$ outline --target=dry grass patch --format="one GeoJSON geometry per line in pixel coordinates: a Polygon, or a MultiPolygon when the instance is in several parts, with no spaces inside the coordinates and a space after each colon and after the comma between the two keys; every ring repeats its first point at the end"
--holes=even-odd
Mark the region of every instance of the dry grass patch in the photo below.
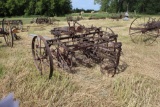
{"type": "Polygon", "coordinates": [[[113,80],[112,87],[114,96],[116,97],[120,104],[119,106],[122,107],[159,107],[160,105],[160,87],[157,87],[158,84],[159,86],[160,81],[157,81],[153,79],[142,75],[136,74],[135,74],[126,78],[122,77],[123,78],[119,78],[114,81],[113,80]]]}
{"type": "MultiPolygon", "coordinates": [[[[94,65],[93,67],[89,68],[80,65],[76,69],[77,72],[74,74],[67,73],[63,71],[58,69],[55,71],[52,79],[48,80],[48,73],[42,76],[41,77],[39,73],[34,65],[32,56],[31,51],[31,42],[32,38],[28,34],[27,32],[22,32],[18,34],[22,39],[15,42],[13,48],[6,47],[4,42],[0,44],[0,99],[6,95],[10,92],[14,92],[16,98],[20,100],[20,106],[23,107],[160,107],[159,101],[160,75],[160,68],[159,64],[160,58],[160,46],[159,39],[157,39],[158,43],[154,43],[153,45],[149,46],[145,46],[142,44],[136,44],[132,43],[130,38],[128,34],[128,29],[130,24],[133,19],[129,21],[112,21],[109,19],[104,20],[83,20],[78,22],[87,26],[93,25],[99,27],[112,27],[113,31],[119,35],[118,41],[122,41],[122,54],[119,69],[119,73],[113,78],[106,77],[106,76],[101,74],[99,69],[99,65],[94,65]]],[[[54,26],[46,26],[44,30],[36,33],[38,33],[52,37],[49,32],[54,26]]],[[[67,22],[60,22],[59,26],[67,26],[67,22]]]]}

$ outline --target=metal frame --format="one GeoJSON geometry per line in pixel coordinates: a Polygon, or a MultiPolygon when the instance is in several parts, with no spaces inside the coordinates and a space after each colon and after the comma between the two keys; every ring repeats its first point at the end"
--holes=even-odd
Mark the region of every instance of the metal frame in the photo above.
{"type": "MultiPolygon", "coordinates": [[[[111,71],[112,76],[114,76],[116,72],[116,70],[119,64],[122,43],[121,42],[117,42],[117,39],[118,35],[114,34],[113,31],[109,31],[113,33],[111,33],[104,31],[103,31],[99,28],[91,26],[92,27],[87,28],[83,26],[76,21],[71,20],[67,20],[69,26],[65,27],[61,27],[55,28],[50,33],[54,35],[54,39],[46,39],[42,36],[35,36],[32,41],[32,52],[35,64],[37,68],[40,72],[41,74],[45,74],[46,71],[49,71],[49,78],[51,78],[53,73],[54,69],[59,67],[67,71],[72,71],[76,64],[82,64],[87,66],[88,65],[92,63],[96,63],[100,64],[101,72],[105,74],[105,71],[110,72],[111,71]]],[[[112,29],[106,28],[107,29],[111,30],[112,29]]]]}

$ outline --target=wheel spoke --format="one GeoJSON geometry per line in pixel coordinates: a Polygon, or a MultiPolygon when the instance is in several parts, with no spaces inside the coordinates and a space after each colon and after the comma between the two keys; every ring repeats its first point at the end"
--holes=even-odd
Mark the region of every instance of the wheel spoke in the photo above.
{"type": "Polygon", "coordinates": [[[37,38],[37,36],[33,38],[32,43],[32,53],[34,58],[35,64],[40,72],[42,74],[46,74],[46,72],[48,73],[49,71],[50,75],[49,73],[49,78],[51,78],[53,70],[53,62],[51,58],[52,58],[50,50],[48,45],[46,41],[42,36],[38,36],[37,38]]]}

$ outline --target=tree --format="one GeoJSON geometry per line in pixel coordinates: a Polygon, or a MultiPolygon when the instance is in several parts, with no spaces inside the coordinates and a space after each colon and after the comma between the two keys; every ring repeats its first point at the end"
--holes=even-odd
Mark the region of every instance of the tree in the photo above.
{"type": "Polygon", "coordinates": [[[72,10],[71,0],[0,0],[0,6],[1,4],[0,10],[1,8],[0,15],[3,16],[9,16],[22,15],[26,14],[24,15],[42,15],[51,16],[58,15],[56,16],[67,14],[71,12],[72,10]]]}
{"type": "Polygon", "coordinates": [[[31,0],[25,4],[29,7],[27,8],[24,9],[25,15],[34,15],[35,13],[36,4],[36,0],[31,0]]]}
{"type": "Polygon", "coordinates": [[[6,4],[6,0],[0,0],[0,16],[6,16],[7,14],[7,10],[5,4],[6,4]]]}
{"type": "Polygon", "coordinates": [[[105,11],[107,10],[109,12],[123,12],[127,10],[127,6],[129,7],[128,9],[133,12],[135,10],[140,13],[144,13],[155,14],[159,12],[160,12],[160,4],[159,0],[94,0],[96,4],[97,3],[101,5],[101,11],[105,11]]]}

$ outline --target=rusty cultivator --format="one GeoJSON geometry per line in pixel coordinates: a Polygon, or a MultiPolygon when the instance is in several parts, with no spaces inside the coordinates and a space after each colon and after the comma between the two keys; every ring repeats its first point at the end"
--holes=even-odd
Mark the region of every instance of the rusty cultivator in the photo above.
{"type": "Polygon", "coordinates": [[[156,41],[156,40],[159,35],[160,29],[159,31],[160,27],[160,19],[157,20],[152,18],[136,18],[131,24],[129,29],[129,33],[132,41],[135,43],[140,43],[144,42],[146,45],[150,45],[151,44],[155,41],[156,41]]]}
{"type": "Polygon", "coordinates": [[[2,27],[0,29],[0,37],[4,37],[4,39],[6,43],[9,47],[13,47],[13,34],[12,29],[10,25],[10,22],[5,20],[4,18],[1,22],[0,20],[0,23],[2,27]]]}
{"type": "Polygon", "coordinates": [[[110,28],[106,28],[106,31],[102,31],[101,28],[94,27],[92,26],[88,28],[84,26],[83,26],[76,21],[69,20],[67,21],[69,26],[65,27],[61,27],[55,28],[51,30],[51,34],[55,36],[51,39],[52,38],[47,38],[39,35],[34,37],[32,41],[32,52],[34,59],[35,64],[37,68],[40,72],[42,74],[46,74],[45,72],[49,71],[49,78],[51,78],[53,73],[54,69],[59,67],[67,71],[74,71],[74,68],[79,64],[81,64],[85,66],[89,66],[93,64],[98,64],[100,65],[100,69],[102,73],[110,73],[113,77],[116,72],[119,62],[121,51],[122,42],[117,42],[117,39],[118,35],[114,34],[114,33],[110,28]]]}

